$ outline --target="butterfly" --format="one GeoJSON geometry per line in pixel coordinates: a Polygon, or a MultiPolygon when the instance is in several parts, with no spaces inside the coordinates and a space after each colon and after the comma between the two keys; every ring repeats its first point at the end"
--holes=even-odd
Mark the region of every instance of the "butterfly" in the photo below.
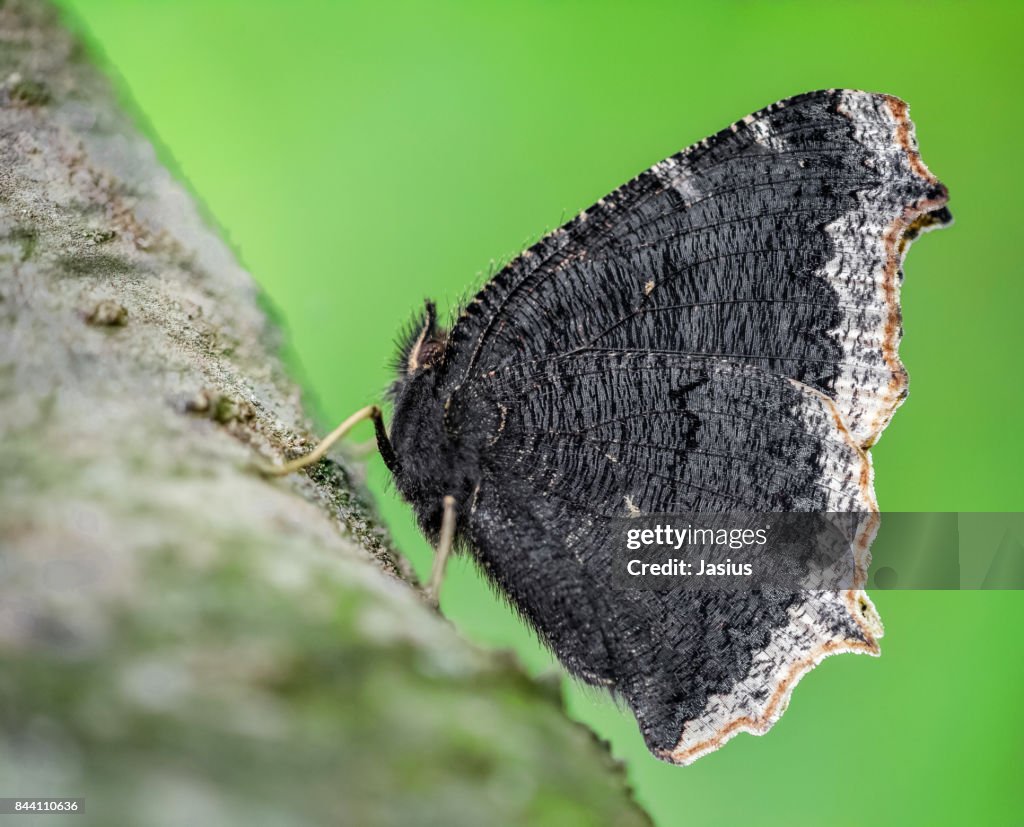
{"type": "MultiPolygon", "coordinates": [[[[906,103],[890,95],[828,89],[777,102],[653,166],[539,241],[506,266],[444,327],[430,301],[401,346],[389,431],[375,405],[355,414],[324,445],[364,417],[375,419],[378,446],[399,491],[439,550],[431,585],[435,593],[448,548],[464,549],[574,677],[607,688],[630,707],[654,756],[687,765],[740,732],[765,733],[782,713],[798,680],[826,656],[844,652],[878,654],[882,624],[860,581],[843,590],[624,590],[613,583],[614,527],[627,517],[702,513],[845,512],[877,514],[869,449],[907,394],[907,375],[897,352],[902,332],[899,293],[906,247],[921,231],[949,224],[948,192],[921,161],[906,103]]],[[[858,541],[865,561],[877,523],[869,520],[858,541]]]]}

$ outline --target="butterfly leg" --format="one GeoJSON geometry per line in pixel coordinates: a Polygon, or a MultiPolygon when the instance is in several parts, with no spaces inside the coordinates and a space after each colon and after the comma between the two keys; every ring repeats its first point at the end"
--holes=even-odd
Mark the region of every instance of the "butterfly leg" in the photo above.
{"type": "Polygon", "coordinates": [[[425,594],[430,603],[437,607],[439,600],[439,593],[442,582],[447,561],[454,537],[456,517],[456,504],[453,496],[444,496],[443,504],[444,508],[443,512],[440,536],[434,559],[430,578],[425,594]]]}
{"type": "MultiPolygon", "coordinates": [[[[259,471],[266,476],[285,476],[315,463],[325,456],[332,446],[351,431],[353,427],[364,420],[373,419],[378,436],[378,444],[380,444],[380,436],[384,431],[381,409],[376,405],[370,405],[356,412],[346,419],[336,428],[314,447],[310,453],[279,466],[259,465],[259,471]]],[[[391,453],[390,444],[386,442],[386,433],[384,434],[385,444],[381,444],[381,452],[387,462],[391,453]]]]}

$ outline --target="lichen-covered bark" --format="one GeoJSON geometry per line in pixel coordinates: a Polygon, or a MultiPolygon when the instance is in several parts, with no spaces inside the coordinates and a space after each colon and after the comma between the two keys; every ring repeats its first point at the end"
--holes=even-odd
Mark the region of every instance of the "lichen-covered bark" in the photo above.
{"type": "Polygon", "coordinates": [[[266,481],[250,469],[256,456],[279,457],[301,451],[314,440],[295,387],[276,358],[278,336],[259,306],[256,288],[114,103],[106,83],[44,3],[0,3],[0,750],[0,795],[85,796],[86,812],[76,824],[644,824],[606,750],[590,733],[566,719],[557,698],[505,660],[470,647],[412,588],[365,498],[358,467],[336,462],[286,480],[266,481]]]}

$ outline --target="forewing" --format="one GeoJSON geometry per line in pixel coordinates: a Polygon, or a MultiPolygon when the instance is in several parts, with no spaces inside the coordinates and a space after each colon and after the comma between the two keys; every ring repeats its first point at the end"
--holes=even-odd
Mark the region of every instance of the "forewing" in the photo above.
{"type": "MultiPolygon", "coordinates": [[[[614,528],[624,516],[693,512],[874,511],[869,460],[845,428],[834,404],[824,395],[790,379],[715,358],[656,354],[582,354],[503,367],[475,384],[469,408],[491,405],[498,426],[483,458],[483,477],[468,514],[468,537],[483,568],[574,673],[593,683],[607,684],[629,701],[651,750],[667,760],[688,763],[740,731],[764,732],[782,712],[795,682],[823,656],[844,651],[876,652],[881,626],[864,592],[625,591],[614,584],[612,554],[621,537],[614,528]]],[[[869,521],[858,541],[864,565],[875,523],[869,521]]]]}
{"type": "Polygon", "coordinates": [[[906,374],[897,353],[901,329],[899,286],[905,245],[919,230],[947,221],[946,190],[920,161],[906,105],[894,97],[833,89],[779,102],[649,169],[513,260],[475,297],[453,329],[446,371],[449,391],[487,370],[556,354],[605,351],[716,355],[796,379],[830,396],[859,445],[873,444],[906,393],[906,374]]]}
{"type": "Polygon", "coordinates": [[[736,512],[865,512],[871,515],[854,538],[862,577],[877,521],[867,447],[876,440],[906,392],[906,374],[899,359],[901,263],[908,243],[921,231],[948,221],[946,190],[920,161],[905,103],[888,96],[832,89],[781,101],[651,168],[509,263],[472,301],[451,331],[439,375],[450,433],[488,430],[486,443],[471,447],[483,474],[462,525],[483,568],[575,674],[618,691],[634,710],[650,749],[665,759],[686,764],[742,731],[765,732],[781,713],[797,680],[824,656],[845,651],[876,653],[882,625],[863,591],[660,591],[617,588],[611,580],[617,521],[627,516],[736,512]]]}

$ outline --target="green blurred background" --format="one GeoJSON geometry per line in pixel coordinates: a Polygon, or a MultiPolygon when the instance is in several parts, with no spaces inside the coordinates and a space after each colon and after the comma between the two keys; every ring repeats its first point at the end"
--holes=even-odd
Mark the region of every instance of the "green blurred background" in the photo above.
{"type": "MultiPolygon", "coordinates": [[[[292,360],[325,427],[382,394],[394,335],[427,295],[450,307],[519,249],[652,163],[771,101],[810,89],[843,86],[893,93],[909,100],[926,162],[951,189],[955,227],[923,238],[909,256],[903,294],[906,337],[901,351],[910,371],[912,394],[874,451],[878,499],[884,510],[1020,510],[1022,497],[1022,323],[1019,213],[1023,7],[1021,3],[858,2],[699,3],[529,2],[505,4],[217,0],[60,0],[106,56],[165,161],[189,183],[284,317],[292,360]]],[[[631,717],[594,690],[565,685],[570,713],[598,731],[626,763],[638,797],[660,824],[1017,824],[1024,816],[1021,770],[1024,751],[1022,592],[875,592],[887,629],[882,659],[833,658],[803,680],[783,720],[763,739],[743,736],[688,769],[661,764],[648,755],[631,717]]],[[[514,647],[533,673],[556,669],[551,659],[464,560],[450,567],[442,608],[464,634],[487,645],[514,647]]],[[[394,533],[421,573],[429,569],[430,553],[375,457],[370,477],[394,533]]]]}

